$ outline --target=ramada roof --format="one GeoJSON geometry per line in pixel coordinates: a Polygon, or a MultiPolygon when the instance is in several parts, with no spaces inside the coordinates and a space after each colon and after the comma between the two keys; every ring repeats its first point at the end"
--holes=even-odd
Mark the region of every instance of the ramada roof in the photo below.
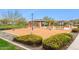
{"type": "MultiPolygon", "coordinates": [[[[46,20],[40,19],[34,19],[33,21],[36,22],[44,22],[46,20]]],[[[54,21],[63,22],[68,22],[68,20],[56,20],[54,21]]],[[[31,22],[32,20],[28,21],[31,22]]]]}
{"type": "MultiPolygon", "coordinates": [[[[40,19],[36,19],[32,21],[36,22],[44,22],[46,20],[40,19]]],[[[29,21],[30,22],[33,20],[29,21]]]]}

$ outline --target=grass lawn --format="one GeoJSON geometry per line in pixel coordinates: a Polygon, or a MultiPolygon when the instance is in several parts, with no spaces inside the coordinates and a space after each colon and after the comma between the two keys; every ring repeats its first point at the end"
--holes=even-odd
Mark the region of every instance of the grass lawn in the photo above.
{"type": "Polygon", "coordinates": [[[1,39],[0,40],[0,50],[19,50],[19,48],[14,45],[13,45],[8,42],[1,39]]]}
{"type": "Polygon", "coordinates": [[[21,25],[0,25],[0,29],[3,30],[8,29],[19,28],[23,28],[27,26],[23,24],[19,24],[21,25]]]}

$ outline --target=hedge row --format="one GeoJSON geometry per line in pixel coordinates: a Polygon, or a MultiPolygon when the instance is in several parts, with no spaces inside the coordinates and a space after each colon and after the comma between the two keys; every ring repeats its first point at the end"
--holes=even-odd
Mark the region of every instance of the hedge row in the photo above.
{"type": "Polygon", "coordinates": [[[42,43],[42,37],[32,34],[28,35],[27,35],[19,37],[15,37],[14,40],[14,41],[18,41],[23,43],[26,44],[35,46],[43,44],[42,43]]]}
{"type": "Polygon", "coordinates": [[[63,34],[59,34],[55,35],[43,40],[42,37],[32,34],[19,37],[14,38],[15,41],[18,41],[23,43],[26,44],[34,46],[37,46],[42,44],[44,49],[49,49],[47,50],[52,49],[59,49],[66,45],[71,41],[72,37],[72,35],[68,33],[61,33],[63,34]]]}
{"type": "Polygon", "coordinates": [[[59,49],[63,47],[68,44],[71,40],[72,39],[72,35],[68,33],[61,33],[63,34],[59,34],[52,36],[45,40],[43,40],[43,48],[48,49],[59,49]]]}
{"type": "Polygon", "coordinates": [[[71,32],[79,32],[79,28],[75,28],[71,30],[73,31],[71,32]]]}

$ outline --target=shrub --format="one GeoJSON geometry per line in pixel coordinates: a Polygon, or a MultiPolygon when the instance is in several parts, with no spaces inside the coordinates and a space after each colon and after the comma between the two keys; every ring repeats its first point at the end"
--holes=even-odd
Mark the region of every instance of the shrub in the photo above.
{"type": "Polygon", "coordinates": [[[68,36],[71,38],[74,36],[70,33],[61,33],[68,36]]]}
{"type": "Polygon", "coordinates": [[[79,28],[75,28],[71,30],[73,31],[71,32],[79,32],[79,28]]]}
{"type": "Polygon", "coordinates": [[[36,46],[43,44],[42,43],[42,37],[32,34],[28,35],[27,35],[19,37],[15,37],[14,40],[20,42],[24,43],[25,44],[36,46]]]}
{"type": "Polygon", "coordinates": [[[67,33],[68,34],[63,33],[62,34],[58,34],[50,37],[44,40],[43,41],[43,48],[48,49],[59,49],[63,47],[68,44],[71,40],[71,35],[67,33]]]}

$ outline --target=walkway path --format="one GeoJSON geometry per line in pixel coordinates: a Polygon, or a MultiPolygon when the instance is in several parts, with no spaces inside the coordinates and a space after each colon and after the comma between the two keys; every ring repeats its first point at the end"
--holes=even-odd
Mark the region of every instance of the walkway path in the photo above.
{"type": "Polygon", "coordinates": [[[9,42],[10,43],[22,48],[27,50],[31,50],[30,49],[22,45],[12,41],[14,37],[15,36],[8,33],[2,32],[0,32],[0,38],[2,38],[4,40],[9,42]]]}
{"type": "Polygon", "coordinates": [[[78,36],[76,38],[68,48],[67,50],[79,50],[79,33],[78,36]]]}

